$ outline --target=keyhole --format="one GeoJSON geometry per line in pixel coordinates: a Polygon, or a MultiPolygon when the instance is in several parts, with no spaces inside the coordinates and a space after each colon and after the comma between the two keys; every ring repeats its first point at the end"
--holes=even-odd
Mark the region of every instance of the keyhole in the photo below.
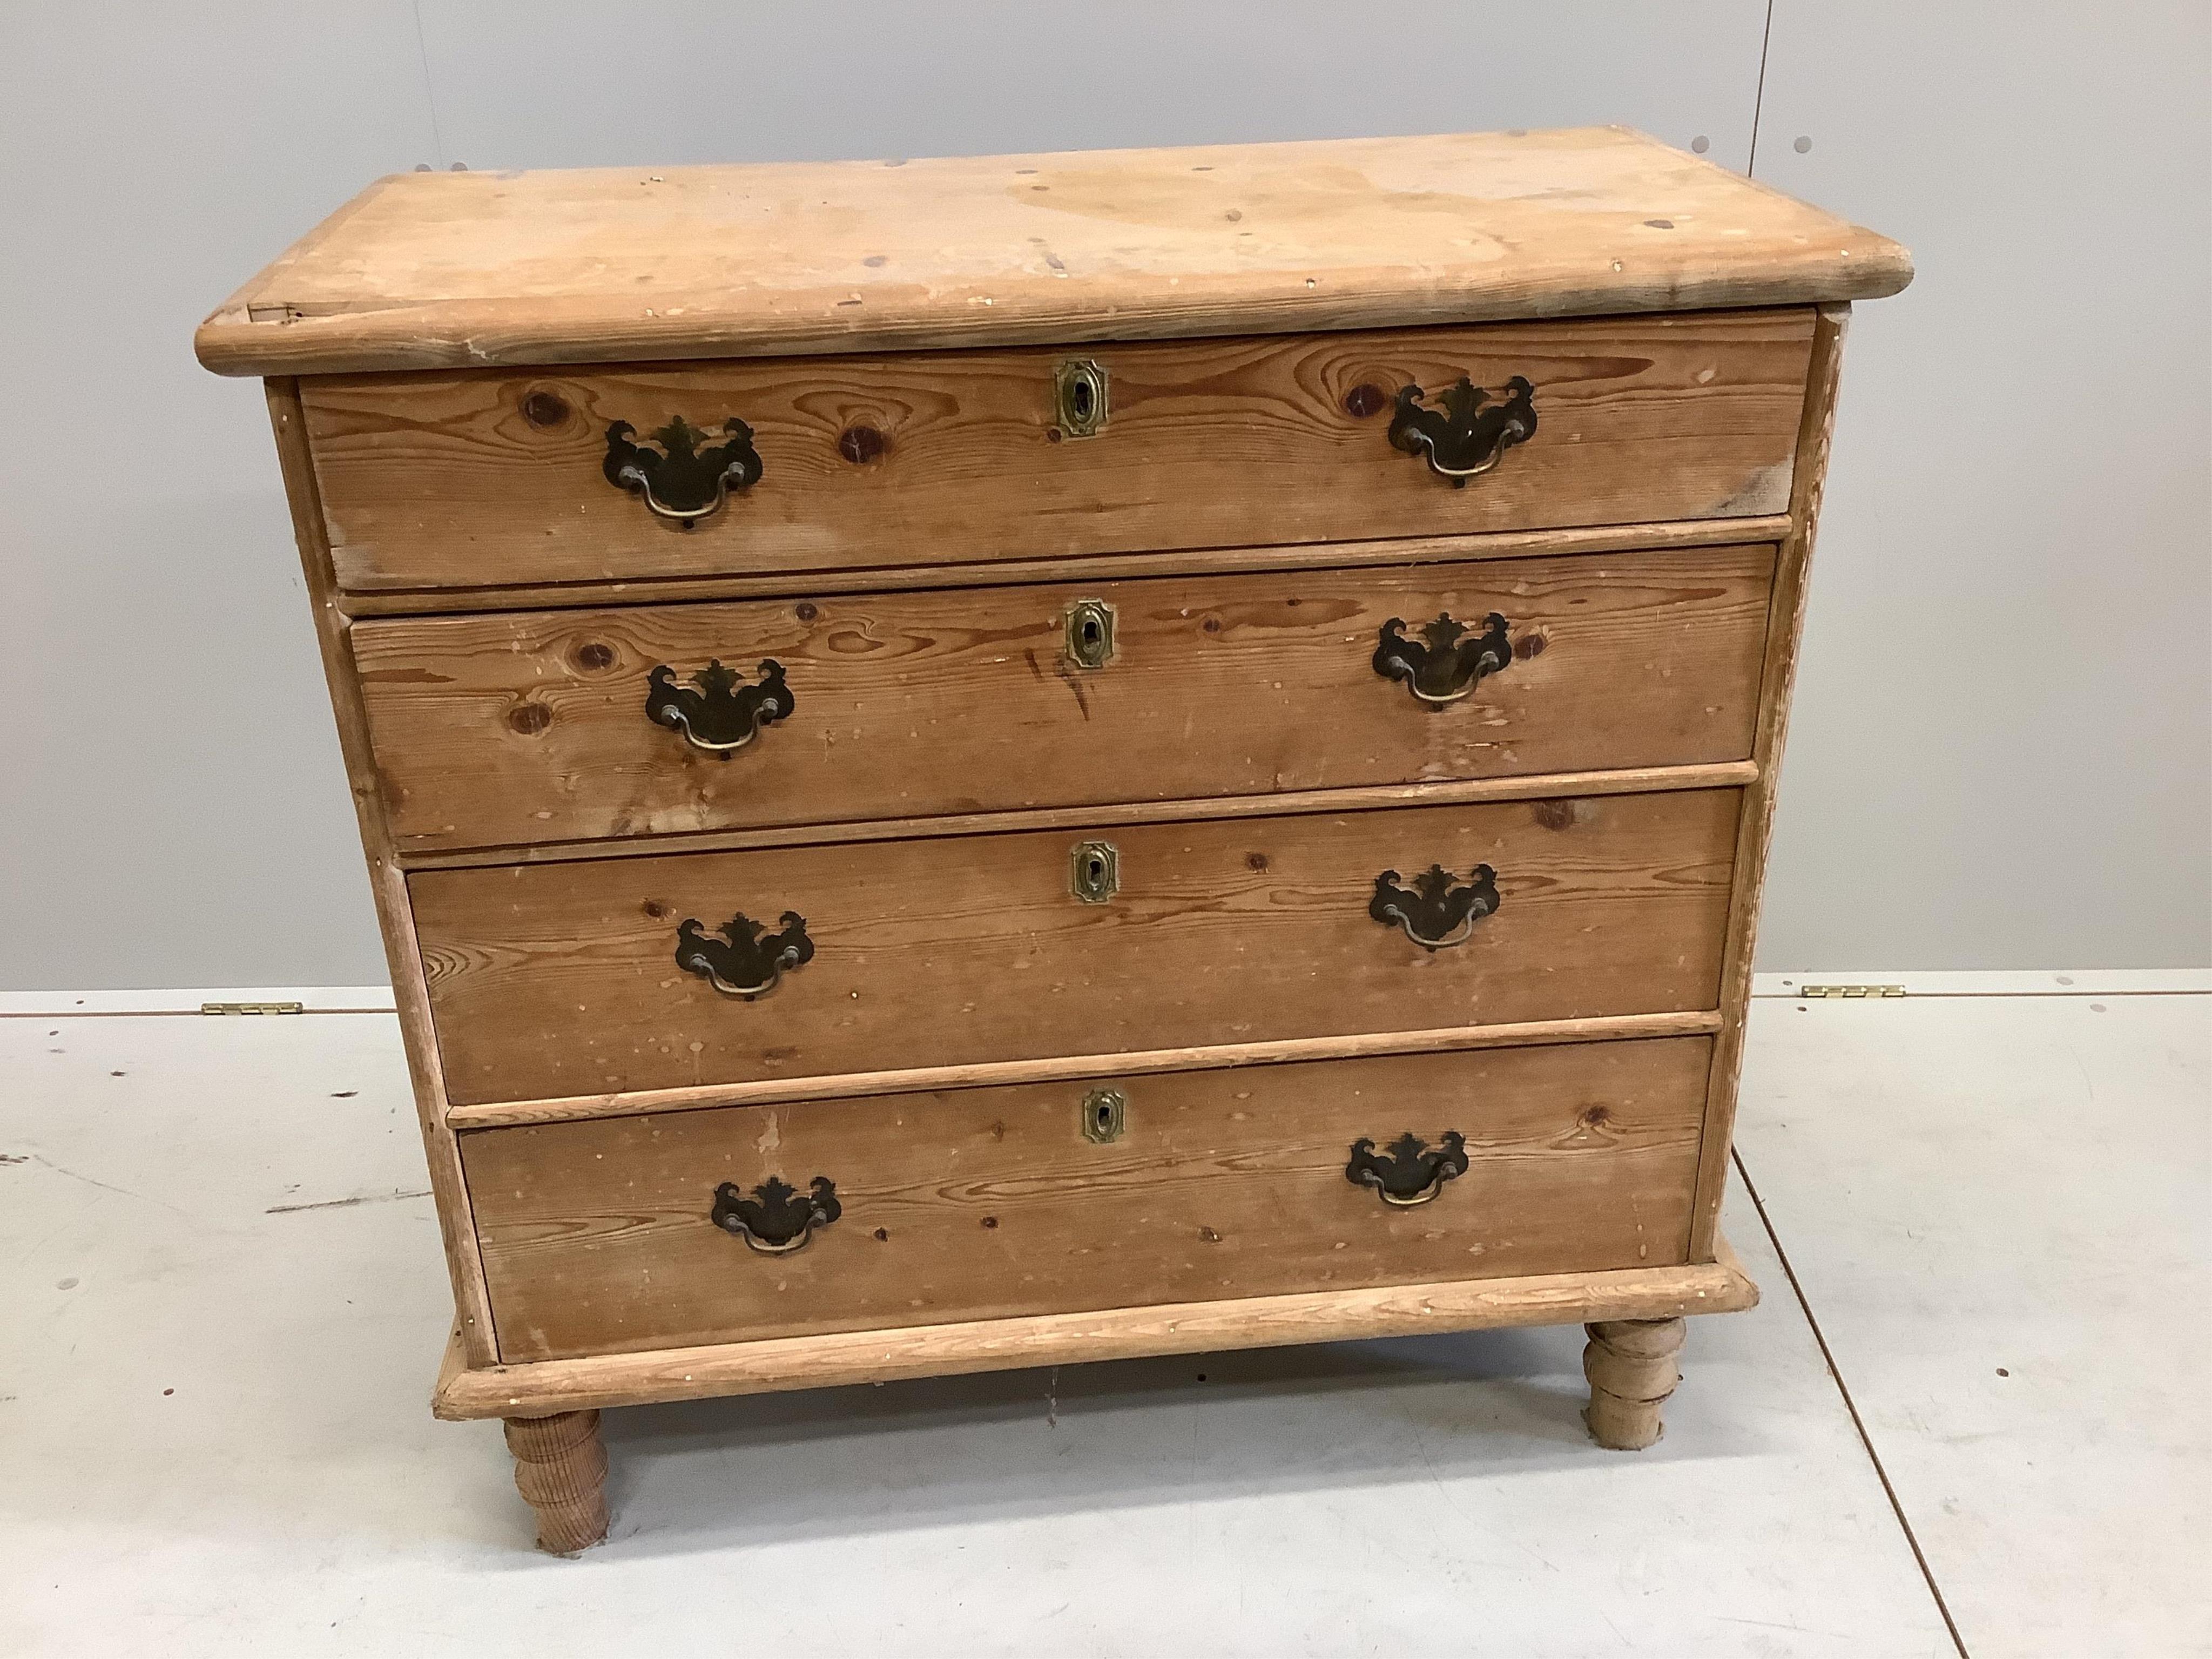
{"type": "Polygon", "coordinates": [[[1077,380],[1071,387],[1071,405],[1073,413],[1078,422],[1087,422],[1091,415],[1093,393],[1087,380],[1077,380]]]}
{"type": "Polygon", "coordinates": [[[1100,630],[1095,619],[1086,617],[1082,625],[1082,635],[1086,646],[1095,648],[1100,641],[1100,630]]]}
{"type": "Polygon", "coordinates": [[[1086,862],[1086,878],[1094,887],[1103,884],[1104,874],[1103,861],[1094,856],[1086,862]]]}
{"type": "Polygon", "coordinates": [[[1103,1131],[1110,1126],[1112,1114],[1109,1107],[1102,1102],[1096,1109],[1096,1121],[1098,1127],[1103,1131]]]}

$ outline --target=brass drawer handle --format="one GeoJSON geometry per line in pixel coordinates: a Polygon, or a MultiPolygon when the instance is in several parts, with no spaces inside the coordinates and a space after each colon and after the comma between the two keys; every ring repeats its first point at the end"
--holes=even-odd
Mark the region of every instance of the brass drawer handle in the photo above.
{"type": "Polygon", "coordinates": [[[1442,393],[1441,408],[1423,407],[1421,387],[1411,384],[1400,390],[1389,434],[1393,445],[1409,454],[1425,455],[1432,471],[1459,486],[1498,465],[1507,448],[1532,438],[1538,428],[1531,382],[1517,374],[1508,382],[1506,400],[1491,404],[1487,392],[1463,376],[1442,393]]]}
{"type": "Polygon", "coordinates": [[[813,959],[815,946],[806,933],[804,917],[787,910],[781,915],[781,932],[764,937],[764,926],[739,912],[714,935],[706,934],[696,917],[680,923],[675,958],[681,969],[705,979],[720,994],[750,1001],[772,991],[786,970],[794,970],[813,959]]]}
{"type": "Polygon", "coordinates": [[[651,447],[635,441],[635,429],[629,422],[617,421],[607,428],[604,475],[611,484],[641,496],[652,514],[688,529],[721,507],[729,490],[744,490],[761,478],[764,469],[749,424],[732,416],[720,428],[721,441],[700,446],[715,434],[692,427],[679,416],[650,434],[651,447]]]}
{"type": "Polygon", "coordinates": [[[783,665],[771,659],[757,665],[758,684],[742,685],[739,675],[716,659],[690,677],[692,686],[678,685],[671,665],[657,665],[650,672],[644,712],[653,722],[679,732],[692,747],[719,755],[725,760],[754,741],[764,726],[793,714],[796,699],[785,681],[783,665]]]}
{"type": "Polygon", "coordinates": [[[1406,638],[1402,619],[1394,617],[1382,625],[1372,664],[1376,673],[1387,678],[1404,680],[1415,699],[1433,708],[1446,705],[1469,696],[1482,678],[1511,665],[1513,655],[1505,617],[1492,611],[1486,617],[1481,635],[1471,635],[1466,626],[1445,613],[1421,627],[1425,644],[1406,638]]]}
{"type": "Polygon", "coordinates": [[[779,1177],[772,1176],[747,1195],[733,1182],[723,1182],[716,1188],[710,1218],[715,1225],[742,1238],[750,1249],[764,1255],[791,1254],[806,1246],[815,1228],[829,1226],[842,1214],[832,1180],[825,1176],[813,1177],[809,1194],[803,1195],[779,1177]]]}
{"type": "Polygon", "coordinates": [[[1389,869],[1377,876],[1369,915],[1379,923],[1401,927],[1407,938],[1429,952],[1464,943],[1477,922],[1496,912],[1500,902],[1492,867],[1482,863],[1474,868],[1465,884],[1455,884],[1456,878],[1439,864],[1414,877],[1412,890],[1400,884],[1398,872],[1389,869]]]}
{"type": "Polygon", "coordinates": [[[1352,1144],[1345,1175],[1352,1184],[1373,1188],[1386,1205],[1404,1209],[1425,1204],[1439,1195],[1445,1182],[1466,1172],[1468,1164],[1462,1133],[1447,1130],[1439,1146],[1432,1148],[1409,1130],[1378,1156],[1371,1139],[1363,1138],[1352,1144]]]}

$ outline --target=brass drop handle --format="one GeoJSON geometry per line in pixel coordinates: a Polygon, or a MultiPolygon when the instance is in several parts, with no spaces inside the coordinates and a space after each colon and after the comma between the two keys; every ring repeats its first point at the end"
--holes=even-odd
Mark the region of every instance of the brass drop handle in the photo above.
{"type": "Polygon", "coordinates": [[[1345,1175],[1352,1184],[1372,1188],[1386,1205],[1406,1209],[1428,1203],[1438,1196],[1446,1182],[1466,1172],[1468,1167],[1463,1135],[1458,1131],[1446,1131],[1439,1146],[1433,1148],[1409,1130],[1379,1155],[1371,1139],[1362,1138],[1352,1144],[1345,1175]]]}
{"type": "Polygon", "coordinates": [[[1482,633],[1474,635],[1446,611],[1422,627],[1423,641],[1406,638],[1404,620],[1395,617],[1383,623],[1372,663],[1378,676],[1405,681],[1413,698],[1431,708],[1441,708],[1469,696],[1482,678],[1510,666],[1514,659],[1505,617],[1494,611],[1485,617],[1482,633]]]}
{"type": "Polygon", "coordinates": [[[1508,448],[1533,438],[1538,428],[1531,382],[1517,374],[1507,383],[1505,400],[1492,404],[1487,392],[1463,376],[1443,392],[1440,408],[1424,407],[1422,389],[1416,384],[1401,387],[1388,434],[1394,446],[1407,453],[1425,456],[1431,471],[1458,487],[1498,465],[1508,448]]]}
{"type": "Polygon", "coordinates": [[[716,1188],[710,1218],[715,1225],[743,1239],[750,1249],[766,1255],[787,1255],[805,1248],[816,1229],[834,1224],[842,1212],[831,1178],[817,1175],[804,1195],[778,1176],[773,1176],[746,1194],[735,1182],[723,1182],[716,1188]]]}
{"type": "Polygon", "coordinates": [[[806,933],[804,917],[787,910],[780,918],[781,932],[768,935],[763,924],[740,913],[710,936],[695,917],[680,923],[675,959],[682,970],[707,980],[718,993],[750,1002],[773,990],[785,972],[800,968],[813,958],[815,946],[806,933]]]}
{"type": "Polygon", "coordinates": [[[1478,864],[1463,884],[1438,864],[1415,877],[1411,890],[1401,884],[1399,872],[1390,869],[1378,875],[1370,908],[1370,918],[1386,926],[1401,927],[1408,939],[1429,952],[1465,943],[1478,922],[1496,912],[1501,903],[1492,866],[1478,864]]]}
{"type": "Polygon", "coordinates": [[[639,442],[632,423],[617,420],[608,428],[603,473],[611,484],[640,496],[653,515],[688,530],[720,507],[731,490],[744,491],[759,480],[764,469],[749,425],[732,416],[721,424],[719,441],[706,442],[718,434],[692,427],[679,415],[639,442]]]}
{"type": "Polygon", "coordinates": [[[742,684],[739,675],[716,659],[690,677],[690,685],[678,684],[672,667],[657,665],[649,674],[644,713],[655,723],[679,732],[690,746],[727,759],[753,742],[766,726],[792,714],[797,707],[781,663],[769,659],[757,665],[757,684],[742,684]]]}

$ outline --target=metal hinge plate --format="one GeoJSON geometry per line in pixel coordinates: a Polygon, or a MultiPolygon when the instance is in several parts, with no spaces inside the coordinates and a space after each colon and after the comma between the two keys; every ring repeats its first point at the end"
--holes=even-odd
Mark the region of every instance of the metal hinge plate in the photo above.
{"type": "Polygon", "coordinates": [[[304,1013],[304,1004],[297,1001],[276,1002],[204,1002],[199,1011],[203,1016],[260,1015],[295,1015],[304,1013]]]}
{"type": "Polygon", "coordinates": [[[1897,984],[1809,984],[1799,987],[1796,994],[1804,999],[1876,999],[1903,998],[1906,994],[1905,986],[1897,984]]]}

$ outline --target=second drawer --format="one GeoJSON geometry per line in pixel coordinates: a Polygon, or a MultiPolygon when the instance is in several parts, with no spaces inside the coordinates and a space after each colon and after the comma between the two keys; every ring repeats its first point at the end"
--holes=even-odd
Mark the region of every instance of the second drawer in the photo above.
{"type": "Polygon", "coordinates": [[[449,1098],[459,1103],[521,1101],[1319,1037],[1714,1008],[1741,791],[1711,790],[1318,814],[419,872],[409,880],[449,1098]]]}
{"type": "Polygon", "coordinates": [[[373,743],[398,843],[410,851],[1739,760],[1751,754],[1773,550],[1745,546],[1401,568],[1146,580],[1112,583],[363,622],[353,632],[373,743]]]}

